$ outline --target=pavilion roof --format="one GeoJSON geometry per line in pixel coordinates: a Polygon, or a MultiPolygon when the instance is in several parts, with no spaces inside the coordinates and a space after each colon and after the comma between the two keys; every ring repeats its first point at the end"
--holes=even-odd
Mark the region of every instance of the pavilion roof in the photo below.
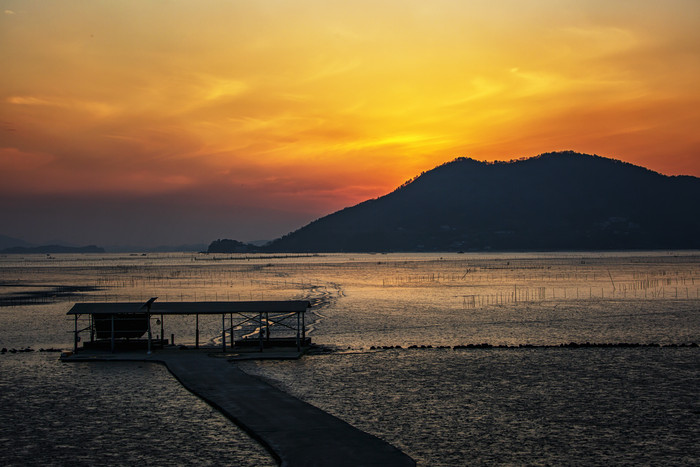
{"type": "MultiPolygon", "coordinates": [[[[152,302],[150,309],[150,314],[177,315],[245,313],[304,313],[311,305],[309,301],[301,300],[291,300],[287,301],[212,301],[190,302],[152,302]]],[[[100,302],[98,303],[76,303],[66,314],[75,315],[89,314],[93,315],[104,314],[114,314],[143,313],[147,311],[146,303],[140,302],[100,302]]]]}

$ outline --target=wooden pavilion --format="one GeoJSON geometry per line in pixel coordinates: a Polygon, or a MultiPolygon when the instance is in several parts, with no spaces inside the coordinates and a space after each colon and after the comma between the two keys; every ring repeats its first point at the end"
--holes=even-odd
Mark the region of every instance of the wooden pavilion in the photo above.
{"type": "Polygon", "coordinates": [[[305,314],[311,303],[303,300],[283,301],[253,301],[157,302],[155,297],[144,303],[125,302],[117,303],[77,303],[66,314],[74,318],[74,351],[77,352],[82,333],[89,332],[89,341],[84,341],[83,348],[107,348],[114,352],[117,347],[146,348],[149,354],[153,348],[163,347],[169,343],[165,337],[165,317],[177,315],[195,315],[195,348],[200,348],[199,315],[221,315],[221,350],[226,353],[228,339],[230,349],[240,346],[258,346],[261,353],[266,347],[296,345],[298,352],[311,341],[306,337],[305,314]],[[154,339],[152,322],[153,318],[160,327],[159,338],[154,339]]]}

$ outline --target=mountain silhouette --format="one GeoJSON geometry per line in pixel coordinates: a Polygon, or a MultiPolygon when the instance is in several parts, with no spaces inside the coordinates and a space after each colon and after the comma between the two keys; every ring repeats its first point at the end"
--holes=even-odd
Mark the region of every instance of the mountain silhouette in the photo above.
{"type": "Polygon", "coordinates": [[[73,247],[58,245],[41,245],[43,246],[29,247],[13,247],[0,250],[0,253],[5,254],[37,254],[72,253],[106,253],[103,248],[93,245],[78,247],[73,247]]]}
{"type": "Polygon", "coordinates": [[[28,242],[24,241],[24,240],[0,234],[0,249],[4,249],[14,247],[25,247],[32,246],[28,242]]]}
{"type": "Polygon", "coordinates": [[[505,162],[482,162],[467,158],[459,158],[424,173],[387,195],[361,203],[321,218],[266,245],[265,251],[310,252],[427,251],[673,249],[700,249],[700,178],[689,176],[665,176],[642,167],[612,159],[568,151],[544,154],[531,158],[505,162]]]}

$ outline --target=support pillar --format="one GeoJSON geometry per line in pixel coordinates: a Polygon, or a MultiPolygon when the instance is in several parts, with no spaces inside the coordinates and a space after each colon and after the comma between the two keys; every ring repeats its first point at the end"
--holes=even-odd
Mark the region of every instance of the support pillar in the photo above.
{"type": "Polygon", "coordinates": [[[110,336],[111,344],[111,352],[113,353],[115,350],[115,329],[114,314],[112,314],[111,317],[111,338],[110,336]]]}
{"type": "Polygon", "coordinates": [[[263,342],[263,323],[262,312],[260,312],[259,315],[259,346],[260,352],[263,352],[264,345],[263,342]]]}
{"type": "Polygon", "coordinates": [[[152,338],[151,321],[151,317],[150,312],[147,312],[146,315],[148,323],[148,339],[147,354],[149,355],[151,354],[152,338]]]}
{"type": "Polygon", "coordinates": [[[199,349],[199,316],[200,315],[196,314],[196,325],[195,348],[198,349],[199,349]]]}
{"type": "Polygon", "coordinates": [[[233,350],[235,346],[234,326],[233,325],[233,317],[231,313],[229,315],[229,319],[230,329],[229,327],[230,333],[230,346],[231,350],[233,350]]]}
{"type": "Polygon", "coordinates": [[[222,352],[225,352],[226,350],[226,339],[225,332],[226,334],[225,319],[225,314],[222,314],[222,352]]]}
{"type": "Polygon", "coordinates": [[[296,336],[297,350],[300,351],[301,351],[300,335],[300,313],[298,312],[296,313],[297,317],[297,331],[296,336]]]}
{"type": "Polygon", "coordinates": [[[74,353],[78,352],[77,351],[78,345],[78,315],[76,314],[74,318],[74,353]]]}

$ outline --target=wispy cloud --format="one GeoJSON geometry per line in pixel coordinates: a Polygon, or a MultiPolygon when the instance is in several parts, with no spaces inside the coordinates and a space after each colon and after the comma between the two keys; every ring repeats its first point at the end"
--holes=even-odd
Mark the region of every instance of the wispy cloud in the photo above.
{"type": "Polygon", "coordinates": [[[32,96],[11,96],[6,99],[8,103],[18,105],[43,106],[52,106],[61,105],[54,101],[49,99],[32,96]]]}

